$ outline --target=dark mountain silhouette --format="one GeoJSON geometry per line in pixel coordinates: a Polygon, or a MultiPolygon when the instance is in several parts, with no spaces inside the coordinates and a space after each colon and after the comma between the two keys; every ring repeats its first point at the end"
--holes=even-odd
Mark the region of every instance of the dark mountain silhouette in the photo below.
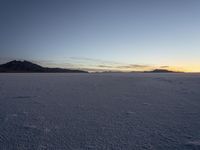
{"type": "Polygon", "coordinates": [[[79,70],[75,70],[59,68],[53,68],[43,67],[41,66],[28,61],[18,61],[14,60],[14,61],[9,62],[5,64],[0,65],[0,72],[14,72],[12,73],[18,72],[16,73],[21,72],[25,72],[23,73],[30,72],[36,72],[40,73],[38,72],[49,73],[88,73],[85,71],[79,70]]]}
{"type": "Polygon", "coordinates": [[[144,71],[147,73],[181,73],[179,72],[173,71],[165,69],[154,69],[156,70],[148,71],[144,71]]]}

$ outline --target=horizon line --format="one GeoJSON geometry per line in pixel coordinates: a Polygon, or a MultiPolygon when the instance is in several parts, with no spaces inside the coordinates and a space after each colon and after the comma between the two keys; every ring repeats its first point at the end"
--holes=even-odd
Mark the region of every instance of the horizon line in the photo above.
{"type": "MultiPolygon", "coordinates": [[[[44,60],[23,59],[19,59],[13,58],[15,59],[7,58],[3,60],[1,57],[0,60],[0,64],[8,63],[8,62],[16,60],[17,61],[27,61],[38,64],[44,67],[56,68],[71,69],[78,69],[90,72],[125,72],[123,73],[132,72],[137,72],[152,71],[156,69],[168,70],[171,71],[176,72],[195,73],[200,73],[200,71],[190,71],[186,69],[173,66],[165,65],[153,65],[135,64],[128,64],[110,61],[98,60],[96,62],[96,59],[84,58],[82,58],[87,60],[85,61],[89,61],[89,63],[87,62],[85,66],[84,63],[80,65],[75,62],[73,63],[74,62],[67,63],[69,62],[58,63],[53,61],[47,60],[42,59],[44,60]],[[108,63],[109,61],[110,63],[110,64],[108,63]]],[[[80,59],[76,58],[78,60],[82,60],[80,57],[80,59]]],[[[70,57],[69,59],[70,59],[74,57],[70,57]]]]}

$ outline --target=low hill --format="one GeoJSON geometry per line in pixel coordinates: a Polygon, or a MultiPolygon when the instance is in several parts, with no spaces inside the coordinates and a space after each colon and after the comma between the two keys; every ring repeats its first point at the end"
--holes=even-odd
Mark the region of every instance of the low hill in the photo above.
{"type": "Polygon", "coordinates": [[[145,71],[145,73],[181,73],[179,72],[173,71],[165,69],[155,69],[151,71],[145,71]]]}

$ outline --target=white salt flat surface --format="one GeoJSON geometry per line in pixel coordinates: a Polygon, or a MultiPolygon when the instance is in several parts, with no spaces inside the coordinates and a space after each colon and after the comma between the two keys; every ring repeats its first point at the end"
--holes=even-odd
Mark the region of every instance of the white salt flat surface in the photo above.
{"type": "Polygon", "coordinates": [[[0,74],[0,150],[200,150],[200,74],[152,74],[148,73],[106,74],[61,74],[0,74]]]}

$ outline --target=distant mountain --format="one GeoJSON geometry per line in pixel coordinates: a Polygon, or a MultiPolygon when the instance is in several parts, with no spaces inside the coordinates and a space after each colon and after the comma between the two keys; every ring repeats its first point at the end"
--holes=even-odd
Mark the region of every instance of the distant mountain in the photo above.
{"type": "Polygon", "coordinates": [[[6,72],[13,73],[24,72],[22,73],[30,72],[41,73],[39,72],[48,73],[88,73],[85,71],[79,70],[75,70],[59,68],[53,68],[43,67],[41,66],[28,61],[18,61],[14,60],[14,61],[9,62],[5,64],[0,65],[0,72],[6,72]]]}
{"type": "Polygon", "coordinates": [[[145,73],[179,73],[181,72],[177,72],[165,69],[154,69],[156,70],[149,71],[145,71],[145,73]]]}

